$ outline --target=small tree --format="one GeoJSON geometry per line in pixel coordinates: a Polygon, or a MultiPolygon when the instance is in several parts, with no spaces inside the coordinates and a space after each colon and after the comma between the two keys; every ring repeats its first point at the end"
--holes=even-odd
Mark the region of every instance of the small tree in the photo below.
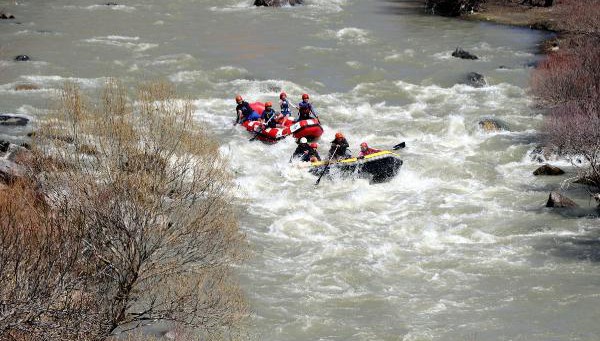
{"type": "Polygon", "coordinates": [[[135,101],[129,99],[123,86],[112,80],[107,83],[99,104],[89,105],[75,85],[65,85],[60,109],[40,135],[39,145],[59,164],[66,165],[61,171],[46,173],[43,183],[54,208],[68,217],[68,223],[84,231],[82,253],[89,262],[85,273],[90,280],[88,291],[98,310],[101,338],[119,331],[130,330],[158,320],[168,320],[215,333],[236,325],[246,314],[246,306],[239,289],[231,280],[229,268],[243,256],[244,238],[239,231],[232,207],[232,181],[226,162],[219,154],[217,144],[200,131],[193,119],[193,108],[190,100],[177,100],[172,85],[158,82],[140,86],[135,101]]]}

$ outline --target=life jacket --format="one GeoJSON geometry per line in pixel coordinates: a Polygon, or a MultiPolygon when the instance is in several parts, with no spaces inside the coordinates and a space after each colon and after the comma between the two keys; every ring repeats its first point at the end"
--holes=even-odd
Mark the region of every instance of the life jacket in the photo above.
{"type": "Polygon", "coordinates": [[[289,107],[289,103],[287,99],[285,100],[281,100],[280,103],[281,112],[282,114],[288,116],[286,115],[291,115],[291,112],[289,107]]]}
{"type": "Polygon", "coordinates": [[[312,105],[308,102],[307,102],[301,101],[298,106],[299,110],[299,120],[311,119],[310,115],[312,111],[312,105]]]}

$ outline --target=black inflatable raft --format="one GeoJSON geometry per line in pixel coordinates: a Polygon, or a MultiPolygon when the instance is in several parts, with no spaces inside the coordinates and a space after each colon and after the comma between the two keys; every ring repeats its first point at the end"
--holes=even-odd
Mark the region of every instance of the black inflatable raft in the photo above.
{"type": "Polygon", "coordinates": [[[397,175],[403,163],[398,154],[386,150],[365,156],[363,159],[351,158],[335,162],[331,162],[327,169],[327,161],[313,162],[310,167],[309,172],[319,177],[325,170],[325,174],[339,175],[343,177],[355,176],[368,179],[373,183],[379,183],[388,181],[392,178],[397,175]]]}

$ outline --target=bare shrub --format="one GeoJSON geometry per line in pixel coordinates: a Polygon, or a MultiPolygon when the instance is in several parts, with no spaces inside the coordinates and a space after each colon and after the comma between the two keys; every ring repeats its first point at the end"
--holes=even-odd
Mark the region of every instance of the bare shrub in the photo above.
{"type": "Polygon", "coordinates": [[[562,30],[577,34],[592,35],[598,37],[600,34],[600,11],[600,0],[560,0],[555,10],[555,16],[557,19],[562,30]]]}
{"type": "Polygon", "coordinates": [[[552,105],[563,103],[596,101],[600,99],[600,47],[597,41],[590,39],[573,39],[569,46],[550,55],[546,60],[542,61],[532,76],[532,89],[535,95],[552,105]]]}
{"type": "Polygon", "coordinates": [[[82,236],[80,231],[70,230],[60,215],[52,214],[39,196],[31,182],[26,179],[12,184],[0,193],[0,340],[70,340],[89,339],[97,333],[95,309],[85,292],[86,286],[86,277],[81,275],[81,269],[86,265],[80,253],[82,236]]]}
{"type": "Polygon", "coordinates": [[[10,194],[0,201],[0,290],[2,301],[0,312],[0,335],[23,340],[34,331],[42,339],[65,339],[92,340],[101,339],[160,320],[175,322],[186,328],[199,328],[212,337],[228,333],[247,316],[247,306],[239,287],[232,279],[230,268],[244,257],[245,239],[239,231],[232,207],[232,181],[226,161],[219,155],[218,146],[199,129],[193,119],[191,101],[177,99],[172,85],[158,82],[140,86],[134,99],[129,98],[125,89],[116,81],[109,81],[99,101],[92,105],[74,85],[66,85],[61,98],[61,107],[36,136],[38,149],[33,163],[48,204],[32,205],[38,199],[21,193],[10,194]],[[24,202],[10,202],[12,196],[16,196],[24,202]],[[23,208],[31,207],[24,216],[23,208]],[[55,136],[70,136],[60,140],[55,136]]]}

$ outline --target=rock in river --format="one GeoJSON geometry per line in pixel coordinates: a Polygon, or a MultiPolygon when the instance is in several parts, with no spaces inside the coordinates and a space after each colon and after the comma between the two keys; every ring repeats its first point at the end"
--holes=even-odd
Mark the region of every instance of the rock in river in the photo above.
{"type": "Polygon", "coordinates": [[[469,72],[466,76],[466,84],[471,86],[477,88],[483,87],[487,85],[487,83],[484,76],[478,73],[474,72],[469,72]]]}
{"type": "Polygon", "coordinates": [[[574,201],[563,195],[557,192],[554,191],[550,193],[548,200],[545,207],[560,208],[571,208],[578,207],[578,206],[574,201]]]}
{"type": "Polygon", "coordinates": [[[457,47],[455,51],[452,54],[453,57],[464,59],[476,60],[479,58],[478,57],[471,53],[466,51],[459,47],[457,47]]]}
{"type": "Polygon", "coordinates": [[[0,126],[24,126],[28,124],[29,120],[29,119],[24,117],[12,115],[10,114],[0,114],[0,126]]]}
{"type": "Polygon", "coordinates": [[[561,175],[565,173],[563,170],[557,167],[549,165],[550,164],[546,164],[536,169],[533,173],[533,175],[539,176],[540,175],[550,175],[552,176],[561,175]]]}
{"type": "Polygon", "coordinates": [[[291,5],[291,6],[303,4],[303,0],[255,0],[254,3],[255,6],[257,6],[280,7],[286,5],[291,5]]]}

